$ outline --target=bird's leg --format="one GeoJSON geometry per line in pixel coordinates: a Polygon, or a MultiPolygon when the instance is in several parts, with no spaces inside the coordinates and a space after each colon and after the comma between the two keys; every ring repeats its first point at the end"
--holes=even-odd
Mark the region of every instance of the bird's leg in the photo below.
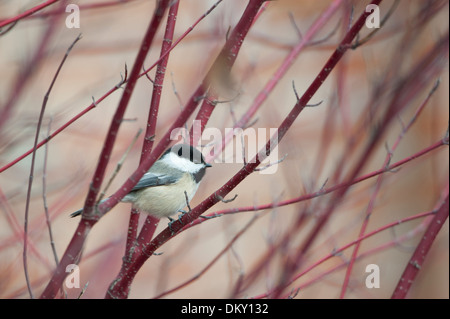
{"type": "MultiPolygon", "coordinates": [[[[189,199],[186,191],[184,191],[184,193],[186,201],[186,205],[188,209],[188,211],[183,210],[181,209],[177,211],[181,213],[178,217],[178,221],[179,220],[186,214],[191,212],[191,208],[189,203],[189,199]]],[[[174,219],[170,217],[167,218],[171,221],[168,224],[168,226],[171,231],[171,232],[173,236],[174,232],[172,228],[172,225],[175,221],[175,219],[174,219]]]]}
{"type": "Polygon", "coordinates": [[[186,213],[190,213],[192,211],[189,203],[189,199],[186,191],[184,191],[184,193],[186,201],[186,205],[188,209],[188,211],[186,211],[181,209],[177,212],[181,212],[181,215],[178,216],[178,220],[183,217],[186,213]]]}
{"type": "Polygon", "coordinates": [[[174,234],[174,232],[172,228],[172,224],[176,221],[174,219],[168,216],[167,219],[168,217],[169,221],[168,226],[170,230],[172,235],[174,234]]]}

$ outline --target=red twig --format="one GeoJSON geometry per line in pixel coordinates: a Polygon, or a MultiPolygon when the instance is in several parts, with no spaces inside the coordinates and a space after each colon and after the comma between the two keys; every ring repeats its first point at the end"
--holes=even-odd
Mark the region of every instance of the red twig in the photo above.
{"type": "MultiPolygon", "coordinates": [[[[104,2],[92,3],[82,4],[78,5],[80,10],[80,12],[86,12],[86,10],[98,9],[111,7],[119,5],[125,5],[132,2],[137,1],[135,0],[111,0],[113,1],[104,2]]],[[[56,14],[59,12],[56,10],[49,10],[44,12],[36,14],[29,18],[45,18],[52,15],[56,14]]]]}
{"type": "Polygon", "coordinates": [[[392,295],[392,299],[401,299],[405,298],[415,279],[419,271],[423,265],[426,257],[436,237],[449,215],[449,201],[448,188],[447,190],[447,194],[444,201],[437,211],[429,226],[415,250],[402,275],[392,295]]]}
{"type": "Polygon", "coordinates": [[[33,14],[36,12],[41,10],[61,0],[47,0],[47,1],[27,10],[24,12],[14,17],[5,19],[1,21],[0,22],[0,28],[1,28],[9,24],[13,23],[33,14]]]}
{"type": "MultiPolygon", "coordinates": [[[[162,91],[166,68],[169,57],[168,53],[171,47],[173,39],[177,17],[179,4],[177,0],[174,4],[172,4],[169,11],[167,25],[161,49],[161,55],[162,59],[158,64],[155,77],[151,103],[150,104],[150,109],[147,124],[147,129],[141,155],[141,162],[150,154],[153,146],[154,136],[156,131],[156,127],[158,112],[162,91]]],[[[146,221],[146,225],[150,227],[144,232],[141,232],[139,237],[146,242],[150,241],[158,224],[158,220],[149,214],[146,221]]]]}

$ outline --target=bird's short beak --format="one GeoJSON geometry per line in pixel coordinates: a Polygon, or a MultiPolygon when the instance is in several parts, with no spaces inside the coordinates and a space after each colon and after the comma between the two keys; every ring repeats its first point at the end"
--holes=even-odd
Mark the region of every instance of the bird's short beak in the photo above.
{"type": "Polygon", "coordinates": [[[206,168],[212,167],[212,165],[208,163],[205,163],[206,168]]]}

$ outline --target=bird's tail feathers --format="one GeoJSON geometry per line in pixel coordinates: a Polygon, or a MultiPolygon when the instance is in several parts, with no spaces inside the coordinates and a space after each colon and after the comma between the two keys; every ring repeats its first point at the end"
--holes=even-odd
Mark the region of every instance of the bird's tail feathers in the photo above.
{"type": "MultiPolygon", "coordinates": [[[[83,210],[84,209],[80,209],[70,214],[70,217],[73,218],[78,216],[82,214],[83,210]]],[[[110,198],[106,198],[106,199],[101,200],[99,204],[101,204],[109,199],[110,198]]]]}

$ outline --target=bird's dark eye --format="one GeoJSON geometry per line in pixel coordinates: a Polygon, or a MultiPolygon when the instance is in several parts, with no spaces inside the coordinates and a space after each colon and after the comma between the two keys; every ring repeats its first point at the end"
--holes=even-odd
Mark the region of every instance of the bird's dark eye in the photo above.
{"type": "Polygon", "coordinates": [[[178,156],[180,156],[181,158],[183,151],[182,153],[182,148],[180,147],[178,151],[178,156]]]}

